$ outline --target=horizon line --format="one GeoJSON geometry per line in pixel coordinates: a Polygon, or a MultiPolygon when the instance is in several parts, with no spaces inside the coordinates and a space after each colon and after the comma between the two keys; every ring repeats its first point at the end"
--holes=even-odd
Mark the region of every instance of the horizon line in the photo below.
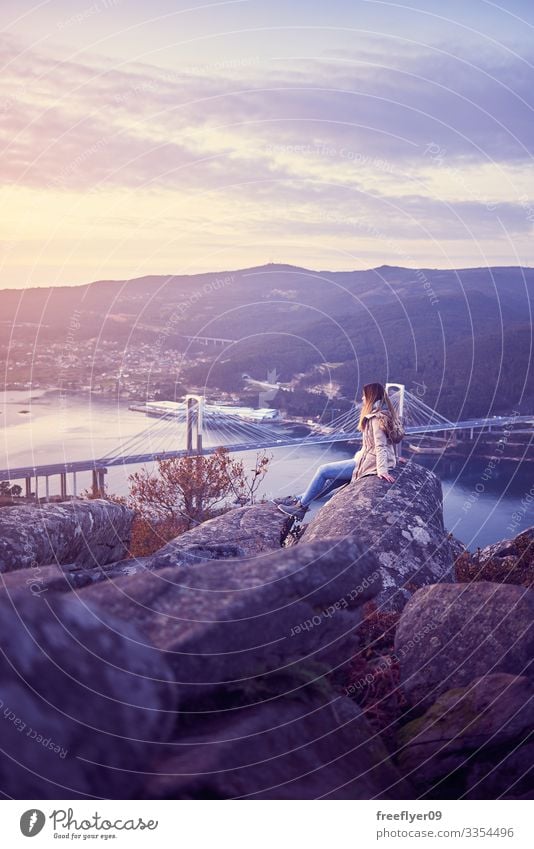
{"type": "Polygon", "coordinates": [[[331,273],[329,274],[365,273],[382,269],[397,269],[413,271],[461,271],[509,269],[533,270],[534,266],[520,265],[452,266],[439,267],[423,266],[410,266],[392,265],[385,263],[367,268],[357,269],[353,268],[341,269],[315,269],[284,262],[267,262],[259,265],[189,273],[183,272],[143,274],[135,277],[113,278],[102,278],[86,282],[76,283],[64,283],[37,285],[25,287],[0,286],[0,292],[24,292],[36,290],[81,288],[91,286],[100,283],[126,283],[150,277],[159,278],[199,277],[209,275],[223,275],[231,273],[239,273],[272,267],[294,269],[314,274],[331,273]]]}

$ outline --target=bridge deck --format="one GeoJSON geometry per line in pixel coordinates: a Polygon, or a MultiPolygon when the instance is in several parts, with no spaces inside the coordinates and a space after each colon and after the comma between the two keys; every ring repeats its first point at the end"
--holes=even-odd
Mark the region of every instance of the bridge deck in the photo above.
{"type": "MultiPolygon", "coordinates": [[[[120,466],[141,464],[157,460],[185,456],[189,453],[185,448],[180,450],[103,458],[37,465],[13,467],[0,470],[0,480],[16,480],[36,476],[52,476],[67,472],[90,471],[98,469],[120,466]]],[[[341,433],[321,434],[294,439],[281,437],[261,442],[245,442],[225,445],[232,452],[291,446],[302,446],[326,443],[357,441],[361,439],[361,433],[357,431],[352,433],[341,433]]],[[[475,429],[491,425],[500,426],[511,423],[528,422],[534,425],[534,418],[530,416],[511,416],[486,419],[467,420],[450,425],[441,423],[430,425],[406,427],[406,434],[420,434],[456,430],[475,429]]],[[[213,454],[218,446],[214,445],[203,448],[203,454],[213,454]]]]}

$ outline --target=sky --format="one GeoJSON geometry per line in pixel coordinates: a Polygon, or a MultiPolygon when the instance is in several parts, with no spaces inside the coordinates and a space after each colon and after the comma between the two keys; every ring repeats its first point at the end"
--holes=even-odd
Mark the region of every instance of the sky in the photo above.
{"type": "Polygon", "coordinates": [[[2,0],[0,11],[0,201],[0,288],[82,284],[99,279],[124,279],[151,274],[188,274],[283,262],[319,270],[364,269],[384,264],[426,268],[534,265],[534,119],[534,5],[528,0],[496,3],[485,0],[398,3],[369,0],[233,0],[207,3],[190,0],[2,0]]]}

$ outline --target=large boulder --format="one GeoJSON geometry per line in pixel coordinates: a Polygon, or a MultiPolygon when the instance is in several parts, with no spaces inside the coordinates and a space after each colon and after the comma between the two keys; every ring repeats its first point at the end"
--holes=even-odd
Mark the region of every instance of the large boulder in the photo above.
{"type": "Polygon", "coordinates": [[[403,774],[409,777],[420,793],[429,798],[453,798],[492,799],[504,797],[518,798],[534,786],[530,774],[533,761],[534,747],[531,737],[534,726],[534,682],[528,678],[500,673],[479,677],[465,687],[450,690],[438,697],[433,706],[421,717],[404,726],[399,735],[400,750],[397,760],[403,774]]]}
{"type": "Polygon", "coordinates": [[[472,581],[486,581],[498,583],[516,584],[531,588],[534,586],[534,527],[530,527],[513,538],[501,540],[482,548],[477,548],[476,552],[465,557],[460,557],[455,563],[455,574],[458,581],[468,583],[472,581]]]}
{"type": "Polygon", "coordinates": [[[484,547],[478,550],[478,554],[477,561],[479,565],[484,565],[489,559],[504,559],[510,557],[515,559],[530,554],[530,559],[534,558],[534,525],[519,533],[516,537],[502,540],[484,547]]]}
{"type": "Polygon", "coordinates": [[[361,606],[381,589],[377,558],[357,540],[346,538],[319,541],[249,558],[204,562],[193,568],[180,566],[145,572],[79,590],[80,597],[90,603],[96,603],[118,617],[134,623],[143,630],[151,643],[164,652],[179,681],[188,686],[188,698],[198,697],[228,682],[244,679],[300,661],[304,658],[338,664],[349,658],[354,646],[354,628],[361,620],[361,606]]]}
{"type": "Polygon", "coordinates": [[[393,472],[395,483],[391,484],[373,475],[354,480],[332,497],[307,526],[300,543],[337,536],[354,535],[379,561],[383,584],[383,590],[376,603],[384,609],[402,609],[415,590],[422,586],[452,579],[453,549],[443,525],[442,496],[441,482],[435,474],[422,466],[410,461],[397,467],[393,472]]]}
{"type": "Polygon", "coordinates": [[[232,510],[180,535],[152,555],[140,557],[132,557],[110,563],[86,562],[84,557],[73,563],[59,562],[48,565],[36,565],[4,574],[0,585],[12,592],[18,589],[28,589],[34,594],[38,595],[51,590],[66,592],[99,582],[163,568],[167,566],[195,566],[204,561],[253,556],[268,551],[280,549],[282,532],[287,519],[272,503],[262,503],[232,510]]]}
{"type": "Polygon", "coordinates": [[[147,784],[147,795],[151,798],[178,799],[396,799],[411,798],[413,793],[408,782],[402,779],[392,764],[380,738],[373,732],[356,704],[348,698],[317,693],[299,699],[291,696],[263,702],[246,710],[235,710],[226,715],[207,716],[196,728],[180,738],[180,747],[152,767],[153,772],[147,784]]]}
{"type": "Polygon", "coordinates": [[[0,628],[2,651],[0,658],[0,718],[1,728],[0,791],[9,797],[20,799],[95,798],[134,798],[141,793],[144,780],[142,769],[160,750],[162,742],[168,740],[176,721],[177,689],[163,659],[143,646],[143,639],[133,626],[117,622],[106,613],[72,596],[35,597],[26,592],[0,598],[0,628]]]}
{"type": "Polygon", "coordinates": [[[202,525],[177,537],[152,555],[139,557],[131,557],[105,564],[81,565],[77,562],[34,566],[3,573],[0,581],[0,587],[14,593],[17,589],[25,589],[37,595],[50,591],[68,592],[103,581],[110,581],[122,576],[129,576],[170,566],[196,566],[204,561],[250,556],[266,551],[280,549],[281,530],[286,518],[271,504],[269,510],[259,509],[259,505],[233,511],[204,523],[209,526],[205,537],[202,532],[202,525]],[[222,537],[218,543],[214,537],[218,528],[222,537]],[[250,539],[245,535],[250,525],[250,539]],[[256,523],[260,524],[254,536],[256,523]],[[240,526],[241,535],[237,532],[240,526]]]}
{"type": "Polygon", "coordinates": [[[43,565],[75,563],[79,566],[91,567],[114,562],[125,557],[130,539],[133,512],[124,506],[100,499],[72,501],[67,503],[5,507],[0,510],[0,573],[25,568],[36,568],[43,565]]]}
{"type": "Polygon", "coordinates": [[[143,558],[143,567],[150,569],[161,568],[165,566],[192,565],[202,561],[241,557],[250,557],[281,548],[282,532],[287,519],[272,502],[261,502],[254,505],[236,508],[205,522],[175,538],[149,557],[143,558]]]}
{"type": "Polygon", "coordinates": [[[135,574],[145,569],[143,562],[144,558],[130,558],[113,563],[90,568],[80,567],[76,564],[54,564],[18,570],[11,572],[0,574],[0,589],[10,594],[22,590],[26,590],[36,596],[49,592],[69,592],[102,581],[109,581],[121,576],[135,574]]]}
{"type": "Polygon", "coordinates": [[[463,687],[475,678],[493,673],[502,672],[518,675],[533,675],[532,661],[534,657],[534,591],[517,585],[476,582],[469,584],[440,584],[420,589],[406,606],[401,616],[395,638],[395,651],[400,660],[401,686],[413,706],[429,707],[440,694],[452,688],[463,687]]]}

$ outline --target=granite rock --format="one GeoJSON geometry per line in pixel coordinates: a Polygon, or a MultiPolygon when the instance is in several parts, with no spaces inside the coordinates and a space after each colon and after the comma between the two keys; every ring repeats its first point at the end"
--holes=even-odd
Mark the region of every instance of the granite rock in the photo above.
{"type": "Polygon", "coordinates": [[[68,592],[103,581],[109,581],[121,576],[135,574],[144,569],[143,562],[144,558],[131,558],[114,563],[86,568],[80,567],[76,564],[55,564],[15,570],[0,575],[0,589],[9,594],[22,590],[29,591],[33,596],[38,596],[48,592],[68,592]]]}
{"type": "Polygon", "coordinates": [[[355,536],[379,561],[383,584],[383,590],[375,602],[383,609],[401,610],[416,589],[422,586],[452,579],[453,555],[454,551],[443,525],[442,496],[441,482],[435,474],[418,464],[411,461],[394,469],[395,484],[391,484],[373,475],[354,480],[332,497],[307,526],[299,544],[335,536],[355,536]]]}
{"type": "Polygon", "coordinates": [[[478,554],[478,561],[479,565],[483,565],[490,559],[496,558],[503,559],[508,557],[517,558],[524,552],[526,546],[528,546],[530,551],[534,551],[534,525],[523,531],[514,538],[504,539],[479,549],[478,554]]]}
{"type": "Polygon", "coordinates": [[[286,697],[261,703],[245,709],[197,722],[195,730],[183,735],[174,753],[164,758],[156,765],[147,785],[147,794],[150,798],[183,799],[394,799],[412,798],[413,791],[393,765],[379,737],[373,732],[356,704],[345,697],[329,697],[317,694],[304,698],[286,697]]]}
{"type": "Polygon", "coordinates": [[[153,569],[179,565],[194,565],[201,561],[241,557],[250,557],[281,548],[282,533],[286,518],[272,502],[261,502],[256,504],[233,509],[201,524],[175,538],[149,557],[143,559],[143,567],[153,569]]]}
{"type": "Polygon", "coordinates": [[[195,569],[182,566],[166,568],[116,579],[113,583],[99,584],[80,590],[80,598],[101,606],[117,617],[135,623],[153,645],[164,652],[179,681],[188,686],[188,697],[197,697],[227,682],[252,676],[267,669],[275,670],[305,658],[340,663],[350,655],[354,645],[354,628],[362,620],[361,606],[381,589],[377,558],[354,539],[328,539],[243,559],[234,559],[200,563],[195,569]]]}
{"type": "Polygon", "coordinates": [[[534,725],[534,681],[525,677],[496,673],[475,679],[466,686],[444,692],[423,716],[405,725],[399,735],[400,750],[397,761],[403,775],[407,775],[421,793],[428,798],[478,798],[519,797],[534,786],[534,779],[531,773],[533,744],[529,741],[534,725]]]}
{"type": "Polygon", "coordinates": [[[90,567],[111,563],[125,557],[130,539],[133,512],[124,506],[101,499],[72,501],[67,503],[7,507],[0,509],[0,573],[23,568],[34,568],[41,565],[75,563],[79,566],[90,567]]]}
{"type": "Polygon", "coordinates": [[[50,594],[38,597],[20,592],[14,596],[0,598],[0,625],[2,649],[0,660],[0,716],[3,757],[0,761],[0,790],[9,797],[20,799],[95,798],[134,798],[141,793],[144,782],[143,767],[160,751],[161,743],[169,739],[175,726],[179,694],[165,661],[143,646],[143,638],[131,624],[117,622],[105,612],[72,596],[50,594]]]}
{"type": "Polygon", "coordinates": [[[412,705],[422,708],[431,705],[440,694],[452,688],[465,686],[475,678],[493,673],[503,672],[511,674],[532,676],[534,652],[534,591],[516,585],[485,582],[475,582],[471,584],[440,584],[420,589],[406,606],[401,616],[395,638],[395,650],[400,659],[401,686],[412,705]],[[413,638],[427,631],[423,640],[413,638]]]}

